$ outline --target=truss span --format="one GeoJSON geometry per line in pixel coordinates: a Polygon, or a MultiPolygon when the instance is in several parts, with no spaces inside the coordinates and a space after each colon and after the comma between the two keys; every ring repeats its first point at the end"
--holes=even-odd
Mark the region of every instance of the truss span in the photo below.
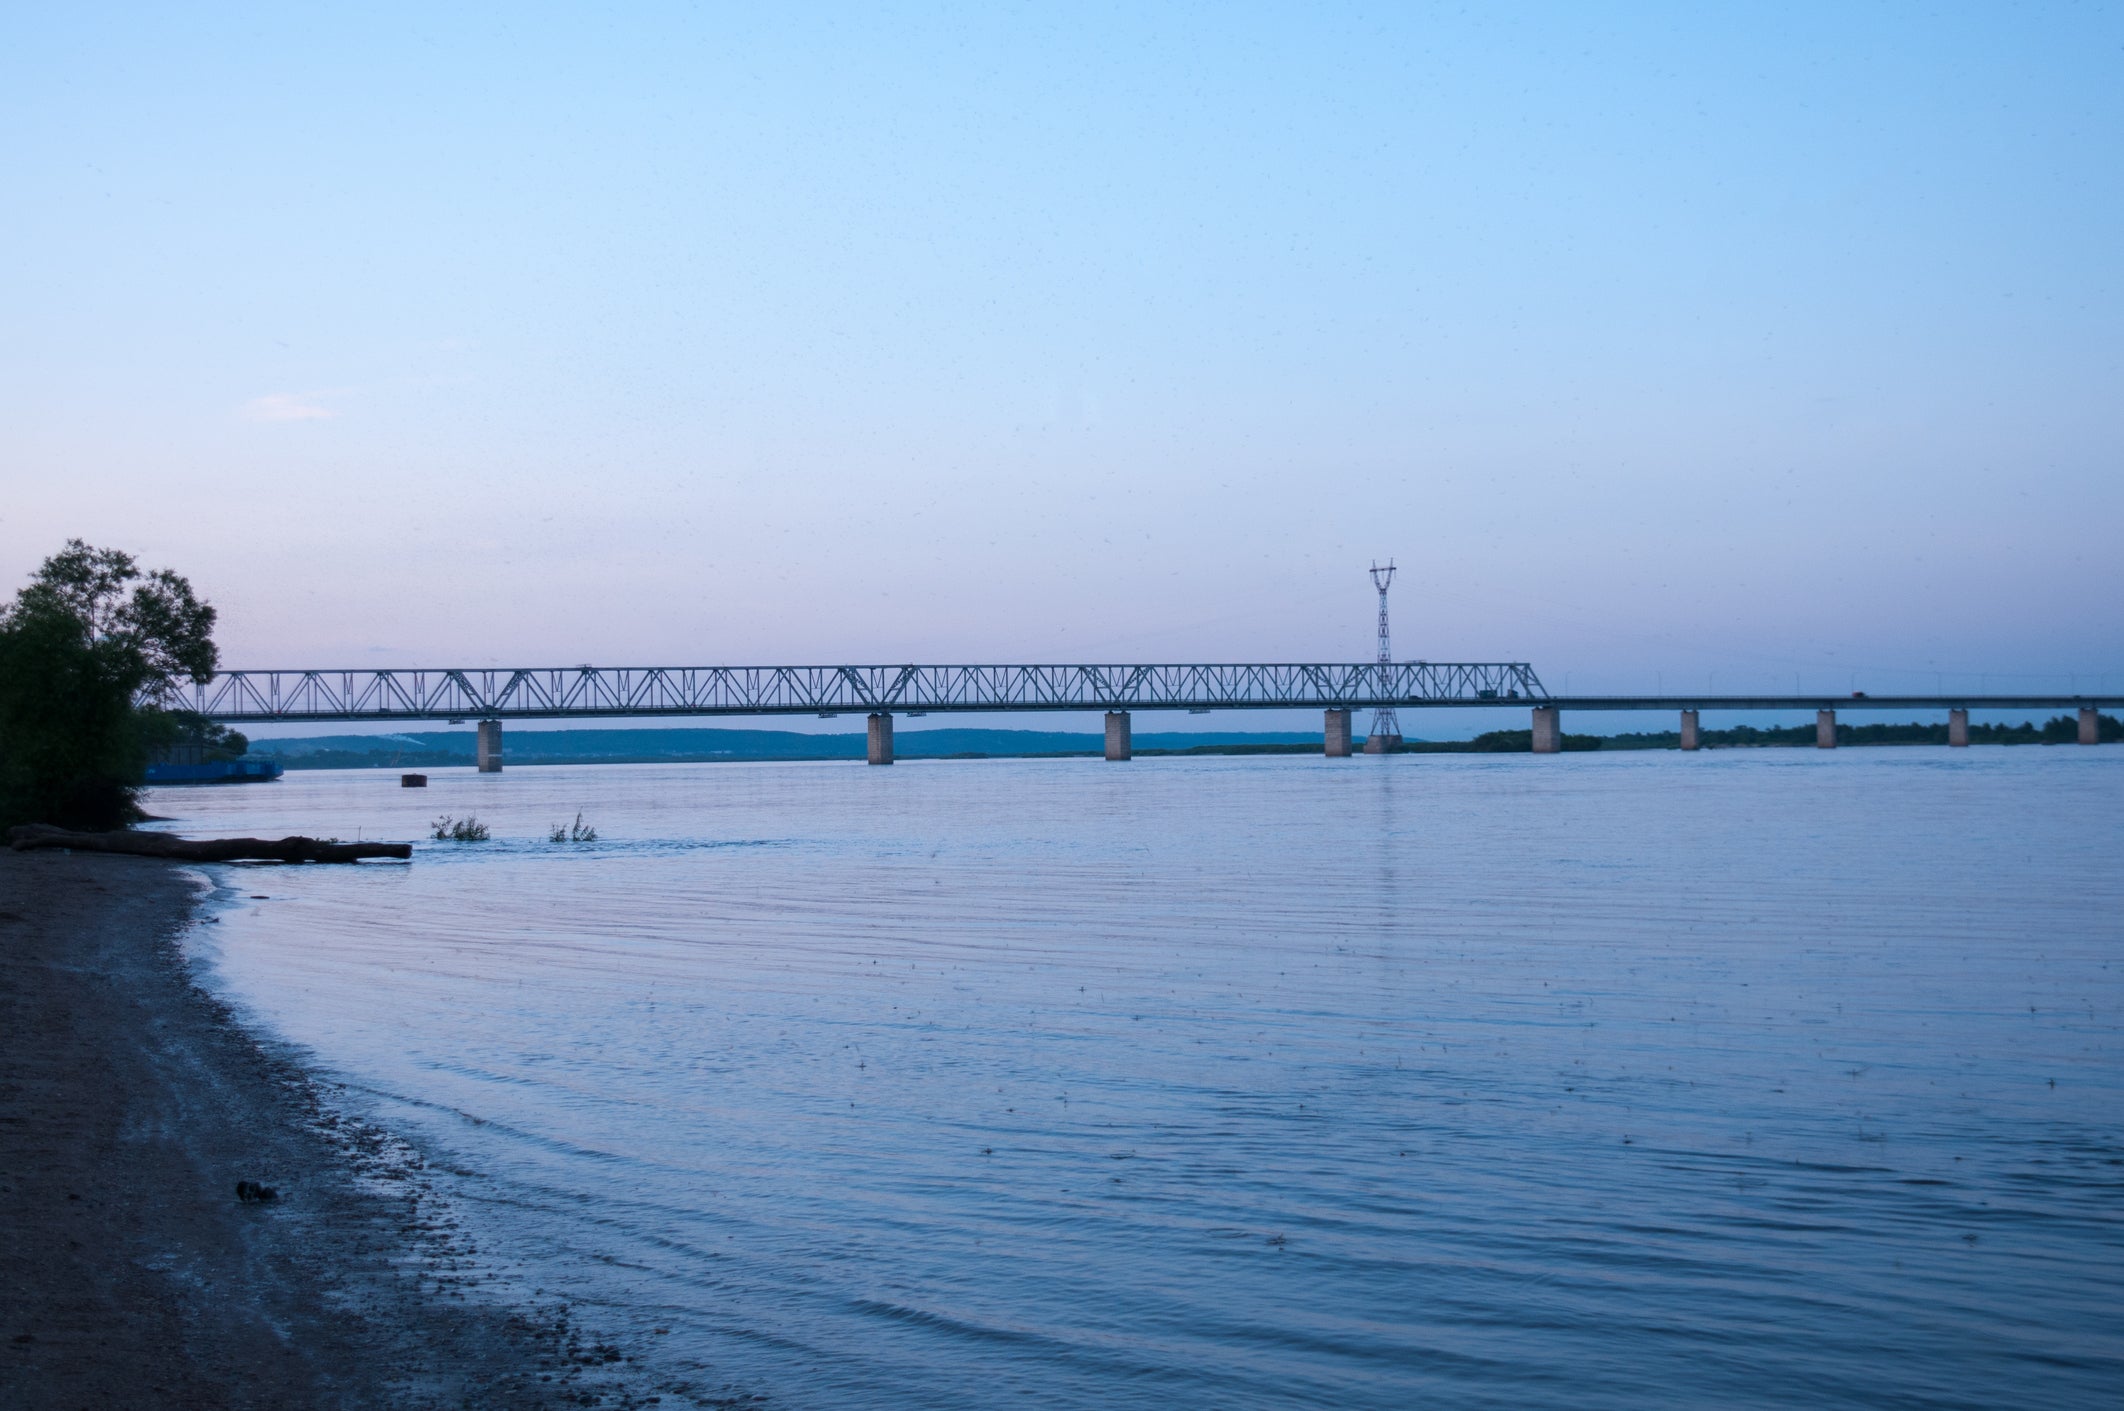
{"type": "Polygon", "coordinates": [[[230,671],[182,690],[166,702],[223,722],[550,718],[873,713],[1359,708],[1542,701],[1549,696],[1527,663],[1413,663],[1329,664],[761,666],[757,667],[230,671]]]}

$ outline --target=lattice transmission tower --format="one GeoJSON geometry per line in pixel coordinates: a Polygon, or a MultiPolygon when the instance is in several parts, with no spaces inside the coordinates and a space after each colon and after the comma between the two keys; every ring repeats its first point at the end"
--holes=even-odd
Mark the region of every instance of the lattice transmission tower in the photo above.
{"type": "MultiPolygon", "coordinates": [[[[1388,606],[1388,591],[1395,572],[1394,562],[1391,558],[1386,566],[1373,563],[1369,572],[1378,594],[1377,640],[1377,661],[1382,668],[1393,662],[1390,641],[1388,606]]],[[[1399,746],[1402,739],[1396,713],[1391,707],[1382,707],[1376,710],[1365,745],[1366,753],[1381,753],[1399,746]]],[[[1390,674],[1382,669],[1380,676],[1380,688],[1383,693],[1389,688],[1390,674]]]]}

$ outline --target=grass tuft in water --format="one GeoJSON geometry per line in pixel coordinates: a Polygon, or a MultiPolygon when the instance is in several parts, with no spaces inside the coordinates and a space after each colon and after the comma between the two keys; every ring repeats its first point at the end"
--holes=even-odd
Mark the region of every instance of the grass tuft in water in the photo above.
{"type": "Polygon", "coordinates": [[[599,838],[595,827],[584,824],[582,812],[578,811],[572,824],[565,826],[557,824],[552,826],[549,832],[549,843],[570,843],[593,842],[599,838]]]}

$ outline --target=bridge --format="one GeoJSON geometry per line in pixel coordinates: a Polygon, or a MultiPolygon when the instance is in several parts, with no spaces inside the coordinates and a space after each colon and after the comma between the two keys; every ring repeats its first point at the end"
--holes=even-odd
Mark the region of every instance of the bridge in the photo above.
{"type": "Polygon", "coordinates": [[[891,764],[895,715],[1103,710],[1108,760],[1131,756],[1131,713],[1140,710],[1322,709],[1325,754],[1351,755],[1353,710],[1516,707],[1530,711],[1532,751],[1549,754],[1562,749],[1562,711],[1663,711],[1679,713],[1681,749],[1699,748],[1698,723],[1702,710],[1814,710],[1818,745],[1834,747],[1837,710],[1948,710],[1950,745],[1967,745],[1969,710],[2077,710],[2080,742],[2096,743],[2101,699],[2082,695],[1717,695],[1555,696],[1526,663],[1435,663],[1419,661],[1311,664],[907,665],[389,669],[229,671],[160,701],[222,723],[477,720],[479,769],[499,771],[504,719],[865,714],[871,764],[891,764]]]}

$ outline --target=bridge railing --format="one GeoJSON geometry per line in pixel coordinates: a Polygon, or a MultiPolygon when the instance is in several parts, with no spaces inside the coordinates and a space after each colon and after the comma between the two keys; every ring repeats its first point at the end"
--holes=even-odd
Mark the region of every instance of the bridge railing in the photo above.
{"type": "Polygon", "coordinates": [[[1463,702],[1544,701],[1549,695],[1526,663],[1410,663],[1086,665],[897,665],[260,671],[231,671],[179,691],[165,702],[223,721],[382,720],[628,716],[977,712],[1411,706],[1463,702]]]}

